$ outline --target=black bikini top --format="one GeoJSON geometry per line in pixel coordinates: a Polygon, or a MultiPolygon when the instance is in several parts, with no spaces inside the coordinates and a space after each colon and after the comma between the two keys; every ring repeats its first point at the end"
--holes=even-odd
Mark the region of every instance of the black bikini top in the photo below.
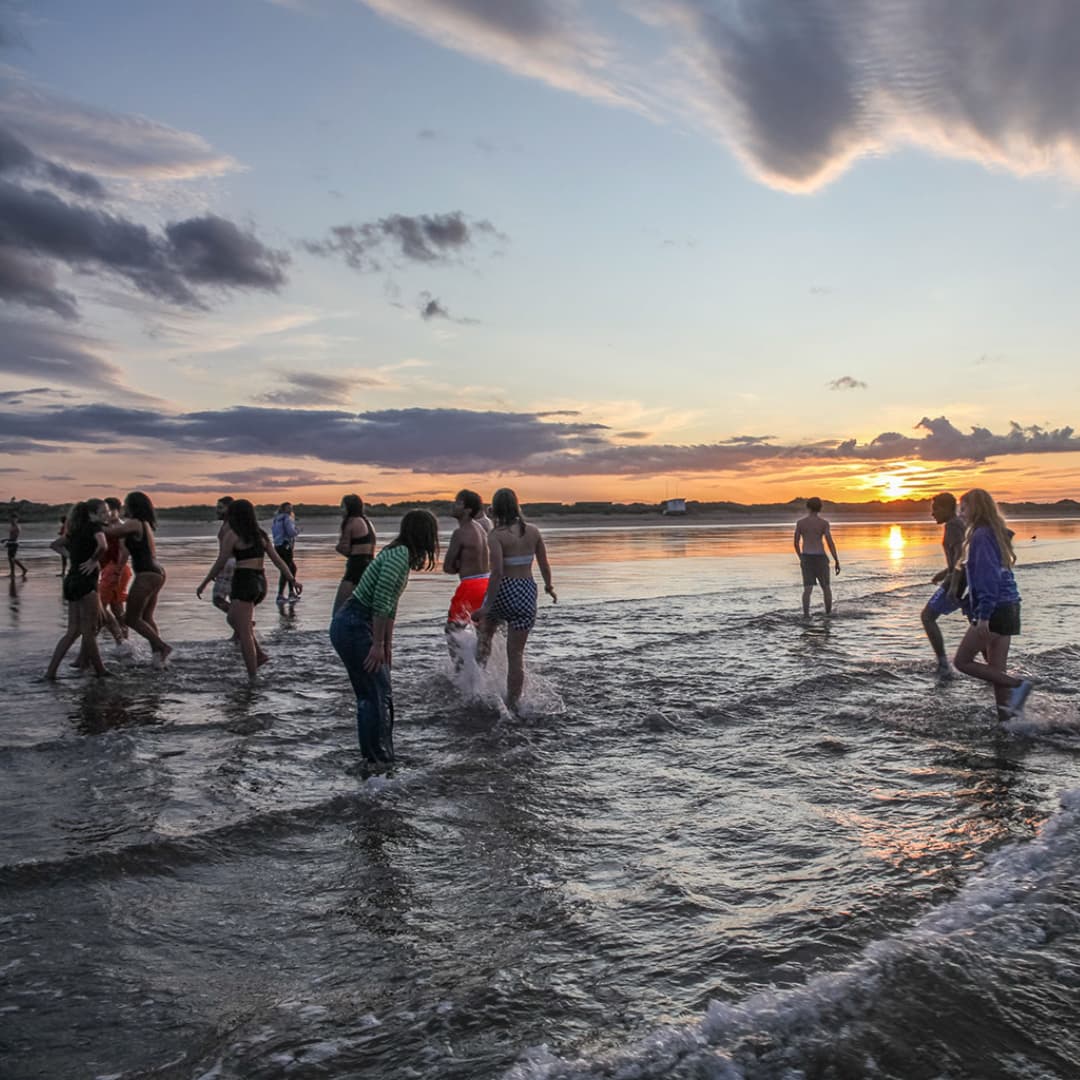
{"type": "Polygon", "coordinates": [[[258,544],[243,548],[234,548],[233,555],[238,562],[261,558],[264,556],[264,550],[261,544],[258,544]]]}
{"type": "Polygon", "coordinates": [[[353,538],[350,543],[350,547],[354,547],[360,545],[370,544],[374,542],[374,532],[366,518],[364,519],[367,531],[364,537],[360,538],[353,538]]]}

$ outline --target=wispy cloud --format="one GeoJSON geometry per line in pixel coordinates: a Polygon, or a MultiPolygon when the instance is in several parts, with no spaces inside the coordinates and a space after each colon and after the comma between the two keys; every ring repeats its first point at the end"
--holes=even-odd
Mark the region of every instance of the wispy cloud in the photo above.
{"type": "Polygon", "coordinates": [[[867,388],[867,383],[848,375],[832,380],[828,383],[829,388],[834,391],[865,389],[867,388]]]}
{"type": "Polygon", "coordinates": [[[476,325],[480,321],[473,318],[453,316],[437,297],[428,292],[422,292],[418,301],[421,318],[426,321],[437,319],[445,320],[462,325],[476,325]]]}
{"type": "Polygon", "coordinates": [[[309,372],[277,372],[284,385],[279,389],[271,390],[256,396],[255,401],[268,404],[294,406],[339,405],[349,402],[359,388],[386,388],[391,385],[388,379],[376,373],[358,373],[331,375],[309,372]]]}

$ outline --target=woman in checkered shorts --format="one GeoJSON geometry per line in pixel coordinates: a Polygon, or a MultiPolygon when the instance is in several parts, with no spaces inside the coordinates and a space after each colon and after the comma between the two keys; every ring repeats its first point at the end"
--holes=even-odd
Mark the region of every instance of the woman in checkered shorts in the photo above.
{"type": "Polygon", "coordinates": [[[483,664],[489,656],[494,633],[500,621],[507,623],[507,705],[514,710],[521,698],[524,681],[524,648],[535,621],[537,606],[537,588],[531,571],[534,557],[545,583],[545,592],[556,602],[550,566],[540,530],[523,519],[515,492],[505,487],[496,492],[492,500],[494,527],[488,537],[490,556],[490,577],[483,605],[473,616],[479,627],[477,658],[483,664]]]}

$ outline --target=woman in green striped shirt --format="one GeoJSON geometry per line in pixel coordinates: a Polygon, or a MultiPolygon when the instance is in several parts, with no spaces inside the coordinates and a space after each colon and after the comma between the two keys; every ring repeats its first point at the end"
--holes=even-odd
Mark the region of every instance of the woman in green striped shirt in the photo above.
{"type": "Polygon", "coordinates": [[[434,515],[425,510],[412,510],[403,515],[398,536],[382,550],[365,570],[353,593],[334,615],[330,629],[331,642],[345,665],[357,699],[357,727],[360,750],[366,762],[373,764],[391,764],[393,760],[393,706],[390,674],[393,630],[399,598],[407,585],[410,570],[432,570],[436,565],[439,553],[438,526],[434,515]]]}

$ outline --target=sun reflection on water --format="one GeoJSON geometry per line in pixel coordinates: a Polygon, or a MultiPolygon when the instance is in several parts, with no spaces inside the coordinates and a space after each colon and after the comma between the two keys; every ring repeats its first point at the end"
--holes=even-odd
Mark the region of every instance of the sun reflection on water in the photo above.
{"type": "Polygon", "coordinates": [[[890,558],[894,560],[902,559],[907,542],[903,533],[902,526],[893,524],[890,528],[889,534],[886,539],[886,544],[889,549],[890,558]]]}

